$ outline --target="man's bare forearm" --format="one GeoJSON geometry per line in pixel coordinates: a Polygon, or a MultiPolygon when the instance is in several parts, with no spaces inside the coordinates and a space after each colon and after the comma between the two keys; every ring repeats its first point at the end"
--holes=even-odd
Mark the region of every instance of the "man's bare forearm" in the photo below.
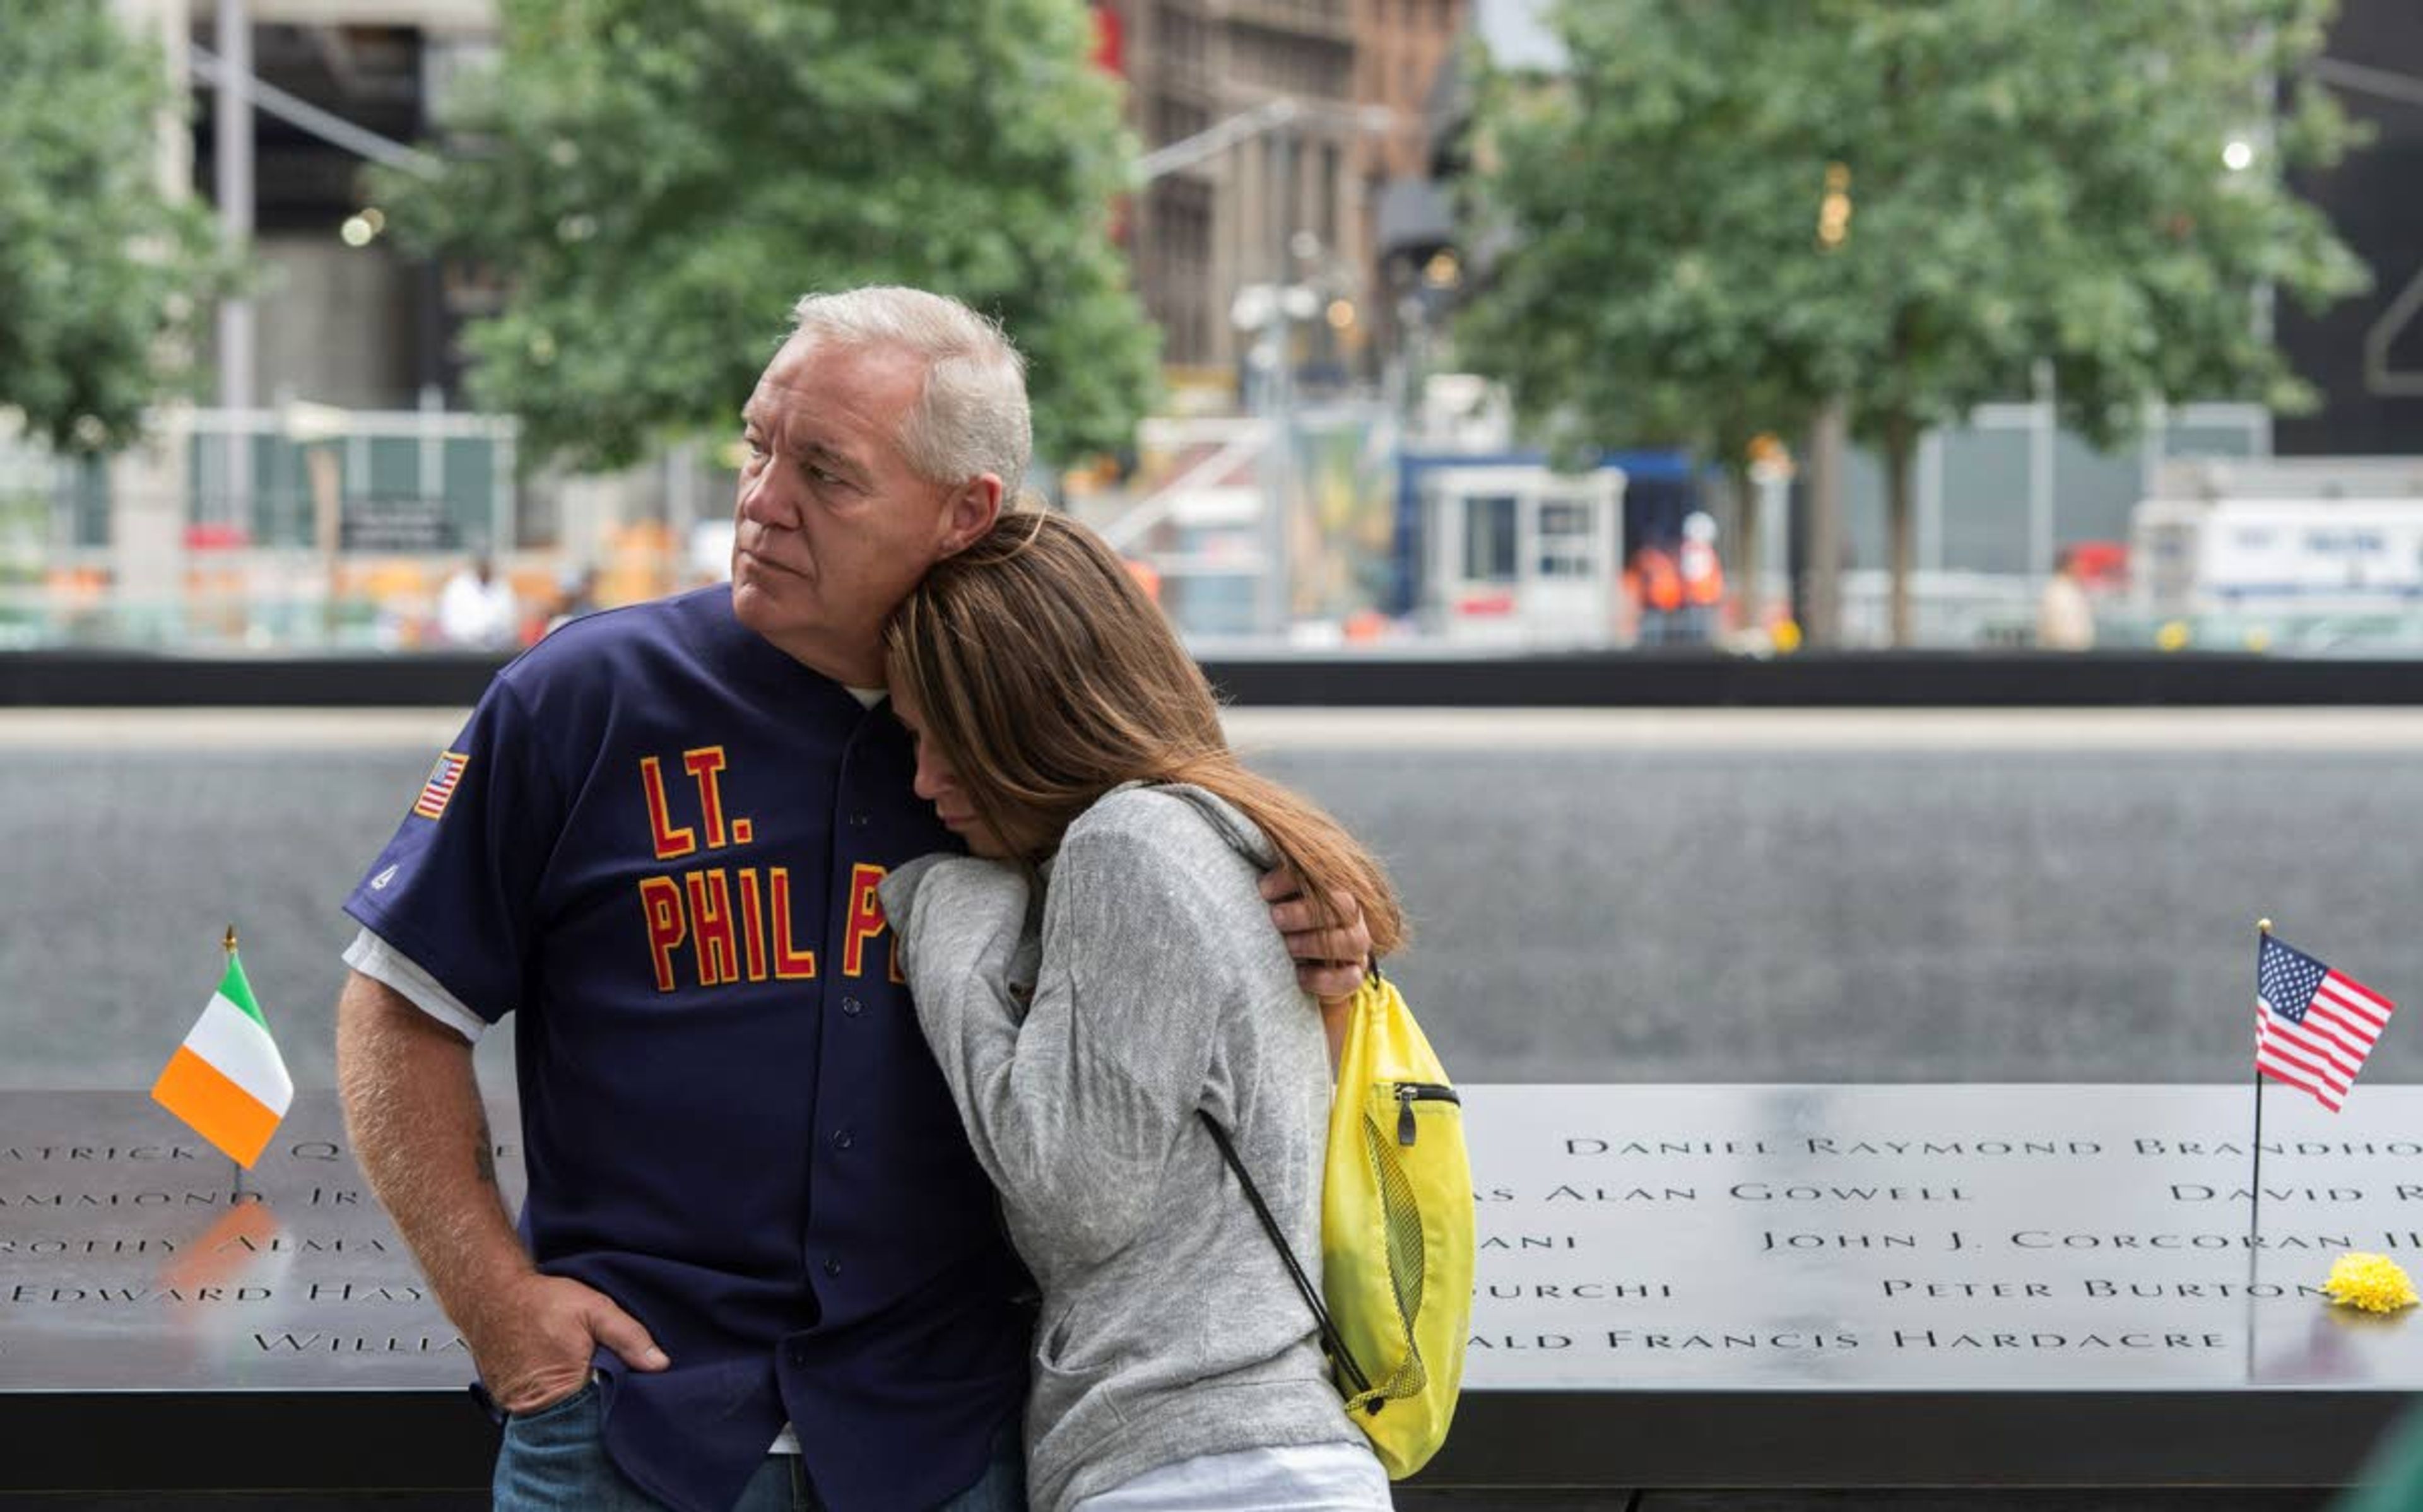
{"type": "Polygon", "coordinates": [[[476,1333],[483,1306],[534,1268],[516,1235],[498,1187],[490,1130],[478,1090],[469,1044],[389,987],[355,972],[340,1000],[338,1018],[338,1071],[349,1136],[370,1186],[412,1251],[450,1318],[468,1333],[476,1333]]]}

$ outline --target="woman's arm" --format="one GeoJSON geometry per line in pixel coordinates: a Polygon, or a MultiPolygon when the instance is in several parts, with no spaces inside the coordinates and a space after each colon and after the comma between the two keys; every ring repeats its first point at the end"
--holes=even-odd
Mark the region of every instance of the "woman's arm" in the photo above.
{"type": "MultiPolygon", "coordinates": [[[[922,1024],[957,1101],[980,1162],[1029,1230],[1053,1233],[1071,1257],[1100,1259],[1128,1242],[1148,1212],[1168,1151],[1202,1099],[1223,1006],[1236,995],[1237,904],[1215,890],[1236,858],[1197,819],[1172,809],[1173,835],[1124,826],[1078,830],[1062,848],[1046,899],[1041,971],[1026,1002],[1014,994],[1007,973],[1027,909],[1025,880],[997,863],[954,859],[929,863],[911,876],[897,909],[891,883],[885,891],[922,1024]]],[[[1242,889],[1243,915],[1260,941],[1268,937],[1258,896],[1242,889]]]]}

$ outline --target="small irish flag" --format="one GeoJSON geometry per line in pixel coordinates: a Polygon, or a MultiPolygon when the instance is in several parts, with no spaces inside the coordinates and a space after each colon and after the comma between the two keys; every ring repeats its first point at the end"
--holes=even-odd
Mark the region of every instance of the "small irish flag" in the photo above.
{"type": "Polygon", "coordinates": [[[250,1169],[268,1142],[293,1100],[293,1083],[250,989],[239,960],[230,945],[226,973],[214,995],[151,1089],[153,1098],[238,1163],[250,1169]]]}

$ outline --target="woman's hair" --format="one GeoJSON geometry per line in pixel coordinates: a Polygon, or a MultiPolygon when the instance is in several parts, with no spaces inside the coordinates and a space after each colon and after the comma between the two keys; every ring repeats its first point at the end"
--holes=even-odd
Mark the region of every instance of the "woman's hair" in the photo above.
{"type": "Polygon", "coordinates": [[[1229,749],[1208,681],[1118,557],[1090,530],[1058,514],[1022,508],[1005,512],[988,535],[933,567],[894,615],[885,632],[889,683],[909,691],[925,717],[921,738],[940,745],[974,811],[1018,858],[1034,863],[1055,849],[1069,826],[1109,789],[1130,780],[1192,783],[1224,798],[1259,827],[1324,920],[1337,921],[1331,894],[1346,893],[1358,904],[1376,952],[1394,952],[1407,934],[1402,909],[1383,867],[1338,824],[1311,802],[1246,768],[1229,749]]]}

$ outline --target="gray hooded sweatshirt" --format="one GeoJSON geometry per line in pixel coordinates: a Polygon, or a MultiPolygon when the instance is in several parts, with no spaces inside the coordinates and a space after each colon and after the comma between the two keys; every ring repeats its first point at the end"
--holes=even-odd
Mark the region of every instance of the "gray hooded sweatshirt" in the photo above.
{"type": "Polygon", "coordinates": [[[1363,1441],[1328,1380],[1307,1309],[1196,1111],[1205,1109],[1227,1129],[1300,1261],[1318,1275],[1321,1170],[1330,1088],[1324,1032],[1257,888],[1273,857],[1263,835],[1231,807],[1200,788],[1127,786],[1106,795],[1073,823],[1048,871],[1039,911],[1021,870],[983,859],[926,857],[898,869],[880,890],[925,1031],[1043,1298],[1026,1426],[1030,1502],[1051,1512],[1176,1460],[1258,1447],[1363,1441]]]}

